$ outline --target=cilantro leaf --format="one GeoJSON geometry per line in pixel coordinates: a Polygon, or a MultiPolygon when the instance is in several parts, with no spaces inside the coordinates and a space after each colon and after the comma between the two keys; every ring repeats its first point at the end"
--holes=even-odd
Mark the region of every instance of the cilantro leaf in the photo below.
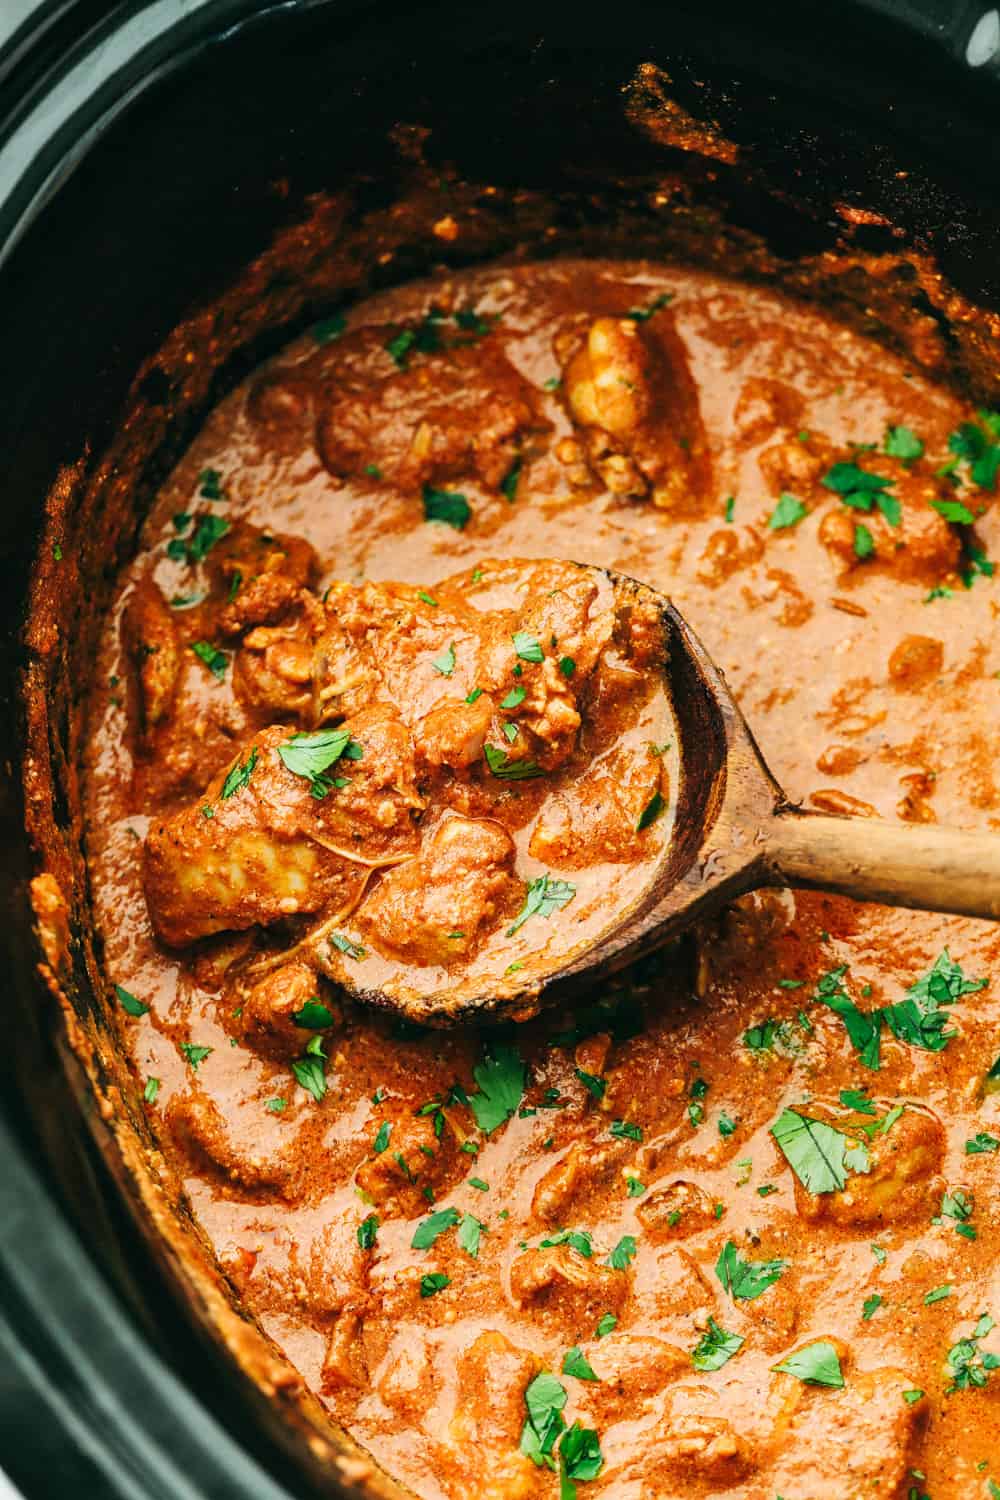
{"type": "Polygon", "coordinates": [[[996,1153],[1000,1148],[1000,1139],[985,1131],[979,1131],[975,1137],[965,1142],[965,1151],[966,1155],[987,1154],[996,1153]]]}
{"type": "Polygon", "coordinates": [[[804,1383],[842,1389],[844,1381],[837,1352],[833,1344],[826,1340],[820,1340],[806,1346],[772,1368],[776,1371],[792,1375],[804,1383]]]}
{"type": "Polygon", "coordinates": [[[377,1215],[372,1213],[364,1219],[357,1229],[357,1239],[359,1247],[363,1250],[371,1250],[375,1245],[380,1221],[377,1215]]]}
{"type": "Polygon", "coordinates": [[[347,321],[344,313],[339,311],[314,324],[310,330],[310,334],[317,343],[322,345],[332,341],[341,336],[346,331],[347,321]]]}
{"type": "Polygon", "coordinates": [[[543,775],[544,771],[535,761],[528,759],[511,759],[506,752],[487,743],[484,748],[485,757],[491,773],[500,779],[515,780],[528,779],[543,775]]]}
{"type": "Polygon", "coordinates": [[[573,1346],[564,1356],[561,1368],[561,1373],[578,1379],[596,1382],[600,1379],[583,1353],[579,1346],[573,1346]]]}
{"type": "Polygon", "coordinates": [[[190,649],[203,663],[217,680],[225,681],[229,658],[224,651],[203,640],[191,643],[190,649]]]}
{"type": "Polygon", "coordinates": [[[595,1337],[599,1339],[603,1338],[612,1332],[617,1325],[618,1320],[616,1315],[609,1313],[605,1313],[599,1320],[595,1330],[595,1337]]]}
{"type": "Polygon", "coordinates": [[[584,1231],[564,1229],[540,1241],[540,1248],[551,1248],[564,1244],[568,1244],[582,1256],[586,1259],[591,1259],[593,1254],[592,1236],[588,1231],[584,1231]]]}
{"type": "Polygon", "coordinates": [[[999,436],[995,413],[981,409],[977,414],[983,426],[970,422],[963,423],[949,436],[948,447],[955,456],[969,465],[969,474],[972,482],[980,488],[990,490],[995,488],[997,473],[1000,468],[1000,445],[990,440],[999,436]]]}
{"type": "Polygon", "coordinates": [[[637,1245],[634,1236],[628,1235],[623,1235],[607,1258],[606,1264],[616,1270],[627,1270],[637,1251],[637,1245]]]}
{"type": "Polygon", "coordinates": [[[602,1077],[589,1073],[577,1067],[575,1071],[576,1076],[593,1096],[599,1100],[603,1099],[607,1086],[607,1080],[602,1077]]]}
{"type": "Polygon", "coordinates": [[[530,882],[523,907],[505,934],[509,937],[514,935],[527,920],[533,916],[548,918],[571,901],[576,894],[576,887],[569,882],[553,879],[547,872],[530,882]]]}
{"type": "Polygon", "coordinates": [[[636,1123],[619,1119],[614,1119],[609,1128],[609,1132],[615,1139],[630,1139],[640,1143],[643,1139],[643,1132],[641,1127],[636,1123]]]}
{"type": "Polygon", "coordinates": [[[451,1284],[448,1276],[442,1273],[428,1273],[422,1277],[419,1290],[421,1298],[427,1298],[434,1295],[451,1284]]]}
{"type": "Polygon", "coordinates": [[[512,639],[516,655],[522,660],[534,664],[541,664],[544,660],[544,655],[542,647],[536,637],[525,631],[519,631],[513,634],[512,639]]]}
{"type": "Polygon", "coordinates": [[[378,1155],[382,1154],[388,1147],[391,1137],[392,1125],[392,1121],[383,1121],[381,1124],[373,1142],[372,1149],[373,1154],[378,1155]]]}
{"type": "Polygon", "coordinates": [[[807,507],[793,495],[787,492],[782,492],[777,503],[768,520],[768,527],[775,530],[793,527],[807,515],[807,507]]]}
{"type": "Polygon", "coordinates": [[[415,1249],[426,1249],[431,1247],[442,1233],[459,1223],[462,1216],[455,1207],[451,1206],[437,1211],[421,1221],[414,1232],[410,1246],[415,1249]]]}
{"type": "Polygon", "coordinates": [[[887,456],[899,458],[907,466],[922,457],[924,452],[924,443],[912,430],[905,426],[890,426],[886,429],[883,450],[887,456]]]}
{"type": "Polygon", "coordinates": [[[736,1300],[754,1300],[778,1280],[787,1267],[787,1262],[781,1259],[759,1262],[745,1262],[740,1257],[735,1243],[730,1240],[723,1247],[716,1265],[716,1274],[724,1289],[736,1300]]]}
{"type": "Polygon", "coordinates": [[[947,522],[960,524],[971,525],[975,523],[975,517],[965,504],[959,501],[951,499],[936,499],[931,501],[931,505],[947,522]]]}
{"type": "Polygon", "coordinates": [[[305,1029],[318,1030],[330,1027],[333,1023],[333,1016],[328,1007],[313,996],[302,1008],[292,1014],[293,1023],[298,1027],[305,1029]]]}
{"type": "Polygon", "coordinates": [[[562,1412],[567,1400],[567,1392],[558,1379],[548,1371],[541,1371],[526,1387],[524,1397],[527,1414],[520,1440],[520,1450],[537,1466],[555,1467],[551,1454],[557,1440],[567,1427],[562,1412]]]}
{"type": "Polygon", "coordinates": [[[576,1420],[563,1437],[559,1447],[560,1467],[560,1500],[576,1500],[576,1489],[574,1481],[589,1481],[598,1477],[604,1465],[597,1430],[584,1428],[576,1420]]]}
{"type": "Polygon", "coordinates": [[[633,308],[628,310],[624,316],[632,321],[643,322],[648,321],[658,311],[669,304],[674,299],[674,294],[668,292],[658,295],[647,308],[633,308]]]}
{"type": "Polygon", "coordinates": [[[876,507],[893,526],[898,526],[901,518],[900,502],[888,492],[895,485],[895,481],[863,469],[853,462],[841,462],[832,466],[822,480],[823,485],[839,495],[845,505],[869,513],[876,507]]]}
{"type": "Polygon", "coordinates": [[[190,563],[201,562],[214,545],[231,530],[231,523],[223,517],[210,513],[199,517],[194,531],[186,542],[171,543],[168,548],[169,554],[177,560],[184,558],[190,563]]]}
{"type": "Polygon", "coordinates": [[[243,764],[237,763],[227,775],[223,783],[220,794],[221,800],[228,800],[238,791],[247,786],[258,758],[258,749],[254,747],[243,764]]]}
{"type": "Polygon", "coordinates": [[[725,1365],[739,1350],[745,1341],[742,1336],[727,1333],[709,1316],[708,1329],[692,1352],[691,1359],[695,1369],[702,1372],[714,1371],[725,1365]]]}
{"type": "Polygon", "coordinates": [[[192,1069],[196,1071],[202,1062],[215,1049],[211,1046],[199,1045],[187,1043],[181,1043],[180,1048],[192,1069]]]}
{"type": "Polygon", "coordinates": [[[478,1258],[481,1236],[486,1227],[471,1213],[466,1212],[461,1219],[456,1237],[459,1247],[472,1258],[478,1258]]]}
{"type": "Polygon", "coordinates": [[[514,1114],[521,1102],[526,1084],[526,1071],[524,1063],[515,1048],[502,1044],[496,1046],[492,1054],[473,1069],[473,1075],[480,1091],[469,1096],[469,1103],[480,1129],[486,1134],[490,1134],[514,1114]]]}
{"type": "Polygon", "coordinates": [[[514,503],[517,495],[517,490],[522,468],[522,462],[520,458],[516,458],[511,465],[501,482],[500,489],[509,503],[514,503]]]}
{"type": "Polygon", "coordinates": [[[453,641],[444,653],[432,660],[431,664],[435,671],[447,678],[451,676],[455,668],[456,658],[455,644],[453,641]]]}
{"type": "Polygon", "coordinates": [[[464,529],[473,514],[465,495],[459,492],[450,492],[433,488],[430,484],[425,484],[423,490],[424,520],[431,522],[441,522],[459,530],[464,529]]]}
{"type": "Polygon", "coordinates": [[[640,814],[636,824],[636,831],[642,831],[651,825],[660,815],[667,804],[658,789],[652,795],[640,814]]]}
{"type": "Polygon", "coordinates": [[[884,1299],[880,1294],[876,1293],[865,1299],[863,1305],[862,1316],[864,1321],[869,1321],[880,1306],[882,1306],[884,1299]]]}
{"type": "Polygon", "coordinates": [[[114,987],[117,998],[123,1010],[132,1017],[139,1017],[149,1012],[150,1006],[133,995],[123,987],[116,984],[114,987]]]}
{"type": "Polygon", "coordinates": [[[319,801],[332,790],[332,782],[323,774],[347,752],[351,740],[350,731],[346,729],[328,729],[311,733],[297,732],[278,748],[278,755],[287,769],[293,774],[309,781],[311,794],[319,801]]]}
{"type": "Polygon", "coordinates": [[[863,523],[855,523],[853,544],[855,556],[860,560],[865,560],[875,552],[875,543],[871,531],[863,523]]]}
{"type": "Polygon", "coordinates": [[[321,1103],[327,1091],[325,1068],[325,1055],[321,1051],[320,1037],[315,1037],[309,1045],[305,1056],[292,1062],[292,1072],[300,1086],[310,1094],[317,1103],[321,1103]],[[314,1048],[314,1043],[320,1044],[314,1048]]]}
{"type": "Polygon", "coordinates": [[[873,1116],[877,1113],[876,1107],[864,1089],[846,1089],[840,1091],[839,1097],[841,1104],[857,1113],[873,1116]]]}
{"type": "Polygon", "coordinates": [[[150,1104],[155,1103],[161,1086],[161,1080],[157,1077],[151,1075],[147,1078],[143,1092],[143,1099],[150,1104]]]}
{"type": "Polygon", "coordinates": [[[825,1122],[805,1116],[787,1107],[769,1131],[798,1178],[810,1193],[817,1194],[843,1190],[849,1169],[867,1171],[867,1150],[848,1135],[825,1122]]]}
{"type": "Polygon", "coordinates": [[[362,946],[354,942],[343,933],[332,933],[329,939],[331,945],[346,956],[355,960],[365,959],[367,950],[362,946]]]}

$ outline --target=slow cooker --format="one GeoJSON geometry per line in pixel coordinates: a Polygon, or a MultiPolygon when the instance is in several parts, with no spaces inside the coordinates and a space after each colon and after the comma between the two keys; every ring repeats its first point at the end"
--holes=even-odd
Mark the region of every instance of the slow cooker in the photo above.
{"type": "MultiPolygon", "coordinates": [[[[175,327],[243,275],[330,190],[352,183],[357,224],[354,289],[385,287],[462,256],[488,257],[528,234],[542,253],[607,244],[611,232],[641,254],[677,246],[649,186],[666,171],[685,184],[688,234],[713,214],[742,253],[765,248],[793,278],[796,263],[842,243],[935,266],[984,315],[1000,305],[997,103],[1000,13],[980,0],[887,0],[831,5],[637,2],[620,8],[514,1],[502,7],[354,0],[41,0],[7,37],[0,55],[0,444],[5,482],[0,534],[3,575],[2,687],[5,1011],[0,1128],[0,1466],[25,1496],[295,1497],[361,1491],[312,1414],[250,1378],[219,1333],[213,1303],[148,1223],[118,1140],[47,988],[27,889],[44,843],[72,866],[80,849],[67,753],[71,694],[86,668],[87,635],[77,624],[128,553],[140,508],[214,400],[335,295],[315,262],[305,265],[305,291],[248,282],[243,318],[218,331],[202,377],[187,382],[158,356],[175,327]],[[98,475],[125,412],[141,413],[146,436],[129,480],[130,520],[114,508],[87,512],[79,559],[47,642],[24,630],[38,541],[56,513],[71,536],[78,493],[98,475]],[[480,193],[482,234],[470,250],[398,232],[365,262],[363,225],[392,222],[417,138],[426,158],[480,193]],[[23,793],[44,770],[44,817],[23,793]],[[669,93],[671,130],[655,127],[669,93]],[[24,713],[26,679],[36,708],[24,713]]],[[[81,1029],[94,1022],[86,956],[79,947],[68,989],[81,1029]]],[[[977,327],[949,327],[956,375],[977,367],[977,327]]],[[[866,286],[841,285],[835,294],[856,319],[880,321],[866,286]]],[[[893,294],[939,320],[915,278],[893,294]]]]}

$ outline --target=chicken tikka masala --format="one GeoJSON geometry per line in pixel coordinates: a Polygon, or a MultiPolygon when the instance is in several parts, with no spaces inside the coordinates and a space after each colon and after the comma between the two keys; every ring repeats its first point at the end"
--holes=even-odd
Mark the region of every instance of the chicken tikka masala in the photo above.
{"type": "Polygon", "coordinates": [[[400,981],[461,994],[473,975],[535,965],[592,938],[640,889],[671,830],[677,775],[670,708],[649,670],[664,646],[657,612],[578,564],[616,569],[671,595],[726,675],[788,794],[826,812],[999,827],[993,499],[1000,459],[1000,413],[979,411],[820,311],[695,269],[569,260],[462,273],[392,291],[330,315],[223,401],[162,489],[108,620],[93,695],[87,769],[88,854],[105,959],[149,1115],[229,1280],[335,1416],[393,1477],[427,1499],[946,1500],[1000,1494],[1000,1189],[1000,1012],[991,981],[1000,953],[994,926],[795,892],[761,892],[567,1008],[497,1029],[421,1030],[357,998],[400,981]]]}

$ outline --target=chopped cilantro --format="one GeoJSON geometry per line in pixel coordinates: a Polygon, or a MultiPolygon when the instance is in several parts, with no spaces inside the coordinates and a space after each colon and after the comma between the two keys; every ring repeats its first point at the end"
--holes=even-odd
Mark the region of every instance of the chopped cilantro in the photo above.
{"type": "Polygon", "coordinates": [[[860,560],[865,560],[875,552],[875,543],[871,532],[863,523],[855,523],[853,544],[855,556],[860,560]]]}
{"type": "Polygon", "coordinates": [[[724,1138],[728,1137],[735,1133],[737,1127],[737,1123],[724,1109],[720,1113],[718,1121],[718,1130],[720,1135],[724,1138]]]}
{"type": "Polygon", "coordinates": [[[666,803],[658,789],[653,794],[641,812],[636,825],[637,831],[642,831],[652,824],[664,810],[666,803]]]}
{"type": "Polygon", "coordinates": [[[965,1154],[970,1155],[994,1153],[1000,1149],[1000,1139],[985,1131],[979,1131],[975,1137],[965,1142],[965,1154]]]}
{"type": "Polygon", "coordinates": [[[725,1332],[710,1315],[707,1330],[692,1352],[691,1358],[694,1368],[701,1372],[708,1372],[720,1369],[739,1351],[745,1341],[742,1336],[725,1332]]]}
{"type": "Polygon", "coordinates": [[[472,1258],[478,1258],[481,1236],[486,1227],[471,1213],[466,1212],[462,1216],[456,1237],[459,1247],[472,1258]]]}
{"type": "Polygon", "coordinates": [[[198,474],[199,494],[210,501],[218,501],[225,498],[221,485],[221,473],[213,468],[207,467],[198,474]]]}
{"type": "Polygon", "coordinates": [[[342,933],[332,933],[329,939],[331,945],[346,956],[355,960],[361,960],[366,957],[367,951],[364,947],[356,943],[342,933]]]}
{"type": "Polygon", "coordinates": [[[994,1320],[987,1312],[979,1317],[971,1335],[958,1341],[949,1350],[947,1356],[947,1366],[951,1374],[952,1383],[948,1390],[948,1395],[957,1390],[981,1388],[987,1384],[991,1372],[1000,1366],[1000,1356],[979,1348],[980,1343],[995,1327],[994,1320]]]}
{"type": "Polygon", "coordinates": [[[161,1084],[161,1080],[157,1077],[151,1075],[147,1078],[143,1092],[143,1098],[146,1102],[151,1104],[156,1101],[161,1084]]]}
{"type": "Polygon", "coordinates": [[[782,492],[777,503],[768,520],[768,527],[775,530],[793,527],[807,515],[807,507],[800,502],[795,496],[787,492],[782,492]]]}
{"type": "Polygon", "coordinates": [[[632,1198],[642,1196],[646,1190],[646,1186],[636,1177],[632,1175],[628,1175],[626,1180],[627,1182],[627,1197],[632,1198]]]}
{"type": "Polygon", "coordinates": [[[946,1299],[951,1295],[953,1289],[950,1283],[945,1283],[926,1293],[923,1299],[925,1305],[932,1305],[939,1301],[946,1299]]]}
{"type": "Polygon", "coordinates": [[[622,1236],[607,1258],[606,1264],[616,1270],[626,1270],[637,1252],[637,1246],[635,1237],[627,1234],[622,1236]]]}
{"type": "Polygon", "coordinates": [[[924,444],[911,429],[905,426],[890,426],[886,430],[883,446],[883,450],[887,456],[898,458],[907,467],[924,455],[924,444]]]}
{"type": "Polygon", "coordinates": [[[435,1212],[420,1222],[413,1234],[410,1246],[415,1249],[426,1249],[432,1247],[440,1235],[461,1222],[462,1216],[456,1208],[452,1206],[435,1212]]]}
{"type": "Polygon", "coordinates": [[[473,1069],[473,1075],[480,1091],[469,1096],[469,1103],[479,1128],[488,1135],[511,1117],[519,1107],[524,1092],[526,1077],[525,1064],[514,1047],[499,1044],[485,1060],[473,1069]]]}
{"type": "Polygon", "coordinates": [[[586,1259],[591,1259],[593,1254],[592,1236],[589,1231],[582,1231],[564,1229],[540,1241],[540,1248],[554,1248],[566,1243],[586,1259]]]}
{"type": "Polygon", "coordinates": [[[949,448],[959,461],[965,462],[969,467],[969,477],[977,487],[989,490],[995,489],[997,473],[1000,466],[1000,446],[993,439],[1000,437],[1000,424],[996,413],[981,409],[976,413],[982,425],[971,422],[961,424],[958,429],[950,434],[948,441],[949,448]]]}
{"type": "Polygon", "coordinates": [[[567,1428],[562,1414],[567,1398],[566,1390],[553,1374],[543,1371],[534,1377],[525,1390],[524,1397],[527,1413],[520,1440],[520,1451],[532,1460],[536,1467],[555,1467],[552,1451],[558,1439],[567,1428]]]}
{"type": "Polygon", "coordinates": [[[602,1077],[592,1074],[577,1067],[575,1071],[577,1077],[584,1086],[593,1096],[599,1100],[603,1099],[607,1086],[607,1080],[602,1077]]]}
{"type": "Polygon", "coordinates": [[[505,934],[509,937],[513,935],[533,916],[548,918],[569,903],[576,894],[576,887],[569,882],[553,879],[547,872],[529,882],[523,907],[505,934]]]}
{"type": "Polygon", "coordinates": [[[970,525],[974,524],[975,518],[971,511],[962,502],[952,499],[936,500],[931,501],[932,507],[941,515],[943,519],[951,523],[970,525]]]}
{"type": "Polygon", "coordinates": [[[428,1298],[450,1285],[450,1278],[442,1273],[430,1273],[423,1276],[420,1283],[420,1298],[428,1298]]]}
{"type": "Polygon", "coordinates": [[[534,664],[543,663],[544,655],[541,645],[536,637],[525,631],[519,631],[513,634],[512,639],[516,655],[522,660],[534,664]]]}
{"type": "Polygon", "coordinates": [[[313,996],[303,1007],[292,1013],[293,1023],[298,1027],[305,1029],[316,1030],[325,1029],[333,1024],[333,1016],[328,1007],[313,996]]]}
{"type": "Polygon", "coordinates": [[[596,1382],[599,1378],[579,1346],[575,1346],[564,1354],[561,1369],[561,1373],[578,1379],[596,1382]]]}
{"type": "Polygon", "coordinates": [[[451,677],[456,664],[455,642],[452,642],[444,653],[432,660],[431,664],[435,671],[447,678],[451,677]]]}
{"type": "Polygon", "coordinates": [[[568,678],[574,675],[576,668],[576,664],[574,659],[568,656],[564,656],[559,659],[558,668],[562,675],[568,678]]]}
{"type": "Polygon", "coordinates": [[[787,1267],[787,1262],[780,1259],[758,1262],[748,1262],[741,1260],[735,1243],[730,1239],[722,1249],[715,1268],[716,1274],[724,1289],[735,1300],[754,1300],[778,1280],[787,1267]]]}
{"type": "Polygon", "coordinates": [[[314,324],[310,330],[311,337],[318,343],[322,345],[337,339],[346,331],[347,321],[343,312],[338,311],[314,324]]]}
{"type": "Polygon", "coordinates": [[[632,321],[643,322],[648,321],[654,314],[667,305],[673,300],[674,293],[662,293],[655,298],[647,308],[633,308],[628,310],[624,316],[632,321]]]}
{"type": "Polygon", "coordinates": [[[190,649],[205,665],[217,680],[225,681],[229,659],[227,653],[204,640],[199,640],[191,644],[190,649]]]}
{"type": "Polygon", "coordinates": [[[731,495],[726,498],[724,509],[724,518],[727,523],[732,523],[734,519],[735,497],[731,495]]]}
{"type": "Polygon", "coordinates": [[[258,758],[258,751],[255,746],[250,752],[245,762],[240,765],[239,761],[228,773],[223,783],[220,794],[221,800],[227,800],[247,786],[258,758]]]}
{"type": "Polygon", "coordinates": [[[431,485],[425,484],[423,490],[424,519],[429,522],[438,522],[449,525],[458,530],[464,529],[471,517],[472,512],[465,494],[434,489],[431,485]]]}
{"type": "Polygon", "coordinates": [[[873,1243],[870,1248],[877,1264],[881,1266],[885,1264],[887,1260],[887,1252],[881,1247],[873,1243]]]}
{"type": "Polygon", "coordinates": [[[363,1250],[369,1250],[374,1247],[380,1222],[378,1216],[373,1213],[365,1218],[357,1228],[357,1240],[359,1247],[363,1250]]]}
{"type": "Polygon", "coordinates": [[[888,492],[894,485],[895,481],[862,469],[853,462],[842,462],[834,465],[822,479],[823,485],[838,494],[847,506],[870,513],[876,507],[893,526],[899,526],[901,518],[900,502],[888,492]]]}
{"type": "Polygon", "coordinates": [[[618,1320],[616,1315],[609,1313],[605,1313],[599,1320],[595,1330],[595,1337],[599,1339],[605,1337],[612,1332],[617,1325],[618,1320]]]}
{"type": "Polygon", "coordinates": [[[837,1388],[845,1386],[837,1352],[833,1344],[826,1340],[820,1340],[806,1346],[772,1368],[776,1371],[791,1375],[806,1384],[837,1388]]]}
{"type": "Polygon", "coordinates": [[[372,1150],[373,1154],[378,1155],[383,1153],[388,1147],[390,1140],[392,1128],[392,1122],[388,1121],[383,1121],[373,1141],[372,1150]]]}
{"type": "Polygon", "coordinates": [[[574,1481],[589,1481],[597,1478],[603,1467],[603,1456],[601,1452],[598,1434],[595,1429],[584,1429],[577,1420],[565,1434],[559,1447],[560,1471],[560,1500],[576,1500],[576,1486],[574,1481]]]}
{"type": "Polygon", "coordinates": [[[148,1013],[151,1008],[148,1004],[140,1000],[123,987],[116,984],[114,988],[119,1003],[124,1011],[131,1016],[136,1018],[148,1013]]]}
{"type": "Polygon", "coordinates": [[[488,744],[484,748],[484,753],[490,772],[499,779],[516,780],[528,779],[543,775],[543,771],[534,760],[526,759],[511,759],[505,751],[488,744]]]}
{"type": "Polygon", "coordinates": [[[296,732],[283,744],[278,747],[278,755],[287,769],[292,773],[309,781],[311,794],[318,800],[324,798],[333,788],[334,783],[325,775],[326,771],[345,754],[350,758],[349,748],[352,743],[349,729],[323,729],[314,733],[296,732]]]}
{"type": "Polygon", "coordinates": [[[266,1103],[266,1109],[271,1113],[279,1114],[284,1112],[287,1106],[285,1098],[279,1096],[269,1099],[266,1103]]]}
{"type": "Polygon", "coordinates": [[[501,482],[500,490],[511,504],[516,500],[518,485],[521,473],[522,465],[521,459],[517,457],[511,465],[501,482]]]}
{"type": "Polygon", "coordinates": [[[517,685],[500,702],[500,708],[509,710],[518,708],[526,697],[526,690],[523,686],[517,685]]]}
{"type": "Polygon", "coordinates": [[[180,1048],[191,1068],[196,1071],[200,1065],[215,1048],[209,1046],[186,1043],[181,1043],[180,1048]]]}
{"type": "Polygon", "coordinates": [[[839,1098],[844,1107],[858,1113],[873,1117],[877,1113],[875,1105],[868,1095],[866,1089],[846,1089],[840,1091],[839,1098]]]}
{"type": "Polygon", "coordinates": [[[176,561],[186,560],[191,563],[201,562],[214,545],[230,531],[230,522],[224,518],[213,514],[205,514],[199,518],[194,531],[187,541],[175,541],[168,544],[167,553],[176,561]]]}
{"type": "Polygon", "coordinates": [[[875,1293],[865,1299],[863,1303],[862,1316],[864,1321],[870,1321],[877,1309],[882,1306],[884,1300],[880,1294],[875,1293]]]}
{"type": "Polygon", "coordinates": [[[468,1180],[469,1186],[481,1192],[489,1192],[489,1184],[477,1177],[470,1177],[468,1180]]]}
{"type": "Polygon", "coordinates": [[[909,1405],[913,1405],[923,1397],[924,1393],[922,1389],[913,1388],[902,1392],[903,1399],[909,1405]]]}
{"type": "Polygon", "coordinates": [[[322,1040],[319,1036],[314,1036],[307,1045],[305,1056],[292,1062],[292,1072],[300,1086],[310,1094],[317,1103],[321,1103],[327,1091],[325,1068],[326,1055],[323,1051],[322,1040]]]}
{"type": "Polygon", "coordinates": [[[628,1139],[638,1142],[643,1141],[643,1132],[640,1126],[630,1121],[615,1118],[608,1129],[613,1137],[620,1139],[628,1139]]]}

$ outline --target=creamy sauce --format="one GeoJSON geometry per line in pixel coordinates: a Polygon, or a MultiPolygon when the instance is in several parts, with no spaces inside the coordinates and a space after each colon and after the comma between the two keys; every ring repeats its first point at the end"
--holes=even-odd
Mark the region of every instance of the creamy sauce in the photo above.
{"type": "MultiPolygon", "coordinates": [[[[351,311],[345,341],[299,343],[278,360],[324,390],[373,378],[376,354],[351,355],[356,330],[377,327],[373,348],[441,305],[499,319],[470,362],[500,346],[548,425],[532,429],[513,502],[473,472],[443,486],[466,494],[473,516],[462,530],[425,521],[419,491],[363,475],[336,481],[309,439],[279,443],[252,418],[254,381],[222,403],[162,491],[107,633],[95,685],[87,785],[91,871],[110,978],[151,1008],[128,1023],[139,1080],[160,1080],[147,1107],[182,1171],[195,1213],[244,1299],[337,1416],[386,1468],[425,1497],[556,1495],[558,1480],[519,1453],[527,1384],[546,1368],[569,1392],[564,1417],[598,1433],[604,1465],[580,1496],[724,1495],[739,1500],[979,1495],[1000,1471],[996,1376],[956,1391],[947,1353],[988,1312],[999,1318],[997,1169],[1000,1103],[984,1084],[1000,1035],[992,983],[948,1006],[955,1037],[935,1053],[883,1032],[880,1070],[865,1068],[839,1014],[815,996],[824,974],[862,1011],[899,1002],[946,948],[970,980],[991,979],[1000,946],[994,926],[792,893],[747,898],[698,936],[696,963],[674,950],[593,997],[600,1014],[549,1017],[489,1040],[470,1031],[399,1037],[389,1023],[349,1006],[327,1036],[326,1093],[320,1103],[291,1076],[288,1057],[257,1047],[216,959],[185,962],[155,942],[140,876],[146,829],[230,764],[241,733],[229,691],[202,669],[184,672],[170,779],[159,762],[136,755],[131,660],[119,629],[130,590],[148,569],[168,600],[201,589],[200,571],[165,555],[175,515],[204,510],[199,474],[219,471],[225,517],[309,540],[321,560],[320,591],[337,580],[397,580],[428,588],[486,558],[567,558],[622,570],[671,595],[725,674],[788,795],[834,811],[997,827],[998,700],[995,584],[982,570],[961,583],[957,535],[918,489],[947,496],[948,437],[971,413],[881,349],[775,294],[672,268],[563,262],[404,287],[351,311]],[[586,319],[648,308],[663,293],[697,406],[701,470],[669,507],[613,493],[556,452],[574,432],[553,335],[586,319]],[[905,1105],[840,1192],[809,1194],[770,1132],[788,1106],[857,1131],[905,1105]],[[484,1050],[514,1045],[527,1070],[513,1117],[487,1131],[464,1099],[482,1093],[484,1050]],[[836,461],[893,477],[902,523],[847,508],[821,478],[836,461]],[[756,1298],[733,1298],[715,1270],[728,1242],[744,1262],[785,1261],[780,1277],[756,1298]],[[772,1367],[817,1339],[833,1343],[845,1386],[808,1386],[772,1367]],[[421,1220],[450,1205],[483,1224],[475,1257],[450,1225],[425,1249],[410,1244],[421,1220]],[[711,1320],[745,1342],[714,1372],[690,1364],[711,1320]],[[887,429],[905,425],[925,447],[910,469],[880,452],[887,429]],[[571,1347],[581,1347],[599,1380],[559,1373],[571,1347]],[[537,1248],[564,1229],[592,1235],[591,1257],[568,1244],[537,1248]],[[806,509],[790,525],[768,524],[784,491],[806,509]],[[843,1089],[870,1093],[874,1117],[839,1099],[843,1089]],[[605,1264],[625,1235],[636,1243],[620,1270],[605,1264]],[[857,555],[857,522],[874,537],[875,557],[857,555]],[[381,1221],[369,1249],[357,1233],[372,1213],[381,1221]],[[194,1066],[180,1046],[211,1049],[194,1066]],[[449,1283],[421,1296],[425,1276],[449,1283]],[[373,1150],[387,1121],[389,1149],[373,1150]]],[[[991,494],[966,483],[955,495],[973,507],[982,555],[995,554],[991,494]]],[[[389,455],[407,430],[405,402],[379,428],[389,455]]],[[[417,401],[422,355],[408,357],[417,401]]]]}

